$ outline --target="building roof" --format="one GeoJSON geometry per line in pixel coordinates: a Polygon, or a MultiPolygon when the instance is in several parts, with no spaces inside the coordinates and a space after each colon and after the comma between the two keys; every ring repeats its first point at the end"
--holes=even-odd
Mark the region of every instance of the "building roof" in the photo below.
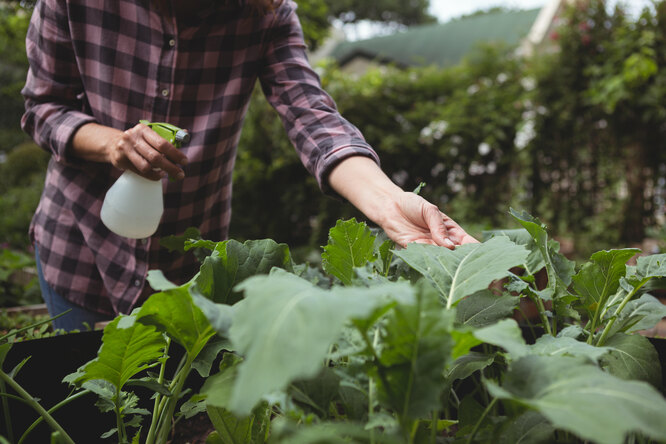
{"type": "Polygon", "coordinates": [[[510,46],[517,46],[530,30],[539,13],[539,9],[526,10],[501,11],[458,19],[442,24],[415,26],[405,31],[390,35],[349,42],[342,42],[332,51],[331,56],[336,59],[341,66],[355,58],[360,57],[384,63],[394,63],[401,66],[430,65],[437,65],[441,67],[455,65],[476,46],[483,42],[502,42],[510,46]]]}

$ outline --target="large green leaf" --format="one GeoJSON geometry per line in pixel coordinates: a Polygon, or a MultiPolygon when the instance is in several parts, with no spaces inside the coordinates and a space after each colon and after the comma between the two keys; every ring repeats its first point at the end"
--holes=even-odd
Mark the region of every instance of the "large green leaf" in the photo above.
{"type": "Polygon", "coordinates": [[[456,307],[456,321],[460,324],[472,327],[482,327],[490,325],[502,319],[509,317],[517,306],[520,298],[516,296],[504,295],[498,296],[491,291],[486,289],[463,298],[456,307]]]}
{"type": "Polygon", "coordinates": [[[643,382],[622,380],[607,373],[585,360],[578,358],[559,356],[526,356],[512,363],[501,387],[487,380],[487,387],[493,396],[504,399],[511,399],[537,410],[557,428],[571,432],[583,439],[606,444],[622,444],[629,432],[637,432],[658,440],[666,440],[666,401],[660,393],[651,386],[643,382]]]}
{"type": "Polygon", "coordinates": [[[603,356],[601,360],[601,365],[612,374],[622,379],[637,380],[641,380],[649,383],[658,388],[662,387],[662,375],[658,352],[646,337],[638,335],[628,335],[620,333],[612,336],[605,344],[605,348],[611,349],[609,353],[603,356]]]}
{"type": "Polygon", "coordinates": [[[351,285],[354,274],[354,267],[363,267],[366,263],[375,259],[374,248],[375,237],[365,223],[359,223],[353,218],[346,221],[338,220],[335,227],[329,231],[328,243],[324,248],[322,255],[322,264],[324,271],[336,277],[346,285],[351,285]]]}
{"type": "Polygon", "coordinates": [[[514,360],[529,353],[529,349],[525,342],[521,331],[515,320],[511,319],[506,319],[489,326],[478,329],[473,331],[474,336],[486,343],[504,348],[514,360]]]}
{"type": "Polygon", "coordinates": [[[187,288],[179,286],[179,288],[154,294],[145,302],[137,314],[137,320],[143,324],[155,326],[159,330],[164,331],[174,340],[183,346],[191,360],[197,356],[215,332],[205,315],[195,304],[187,288]]]}
{"type": "Polygon", "coordinates": [[[212,254],[205,259],[198,274],[193,279],[196,291],[217,303],[232,305],[240,299],[241,295],[233,290],[234,286],[249,277],[259,274],[267,274],[274,266],[292,271],[292,263],[288,246],[268,239],[250,240],[243,243],[233,240],[228,240],[211,245],[211,241],[200,241],[188,243],[189,248],[205,247],[209,248],[214,245],[212,254]]]}
{"type": "MultiPolygon", "coordinates": [[[[373,442],[372,431],[368,430],[365,424],[349,422],[323,422],[305,425],[306,424],[298,425],[291,423],[286,424],[282,421],[277,421],[274,433],[272,430],[271,442],[283,444],[328,444],[351,443],[369,443],[373,442]]],[[[405,441],[386,434],[379,434],[374,438],[374,442],[379,442],[383,444],[399,444],[405,441]]]]}
{"type": "Polygon", "coordinates": [[[619,331],[624,332],[631,333],[652,328],[661,320],[666,316],[666,306],[660,300],[648,294],[643,294],[640,298],[630,301],[620,313],[616,321],[611,329],[610,336],[619,331]]]}
{"type": "Polygon", "coordinates": [[[628,260],[641,250],[636,249],[624,249],[620,250],[600,251],[593,254],[590,259],[573,278],[573,284],[575,289],[581,298],[581,302],[592,318],[597,310],[604,306],[607,300],[611,295],[615,294],[619,287],[620,279],[626,275],[626,264],[628,260]]]}
{"type": "Polygon", "coordinates": [[[554,427],[542,415],[537,412],[532,410],[528,410],[516,418],[512,418],[502,430],[499,436],[499,444],[547,444],[553,442],[554,427]]]}
{"type": "Polygon", "coordinates": [[[443,398],[447,404],[454,383],[458,380],[463,380],[467,378],[477,371],[483,370],[494,362],[495,358],[495,354],[488,354],[472,351],[459,357],[452,363],[445,373],[444,379],[445,381],[445,389],[443,394],[443,398]]]}
{"type": "Polygon", "coordinates": [[[265,434],[261,434],[261,421],[266,409],[257,408],[253,414],[246,416],[239,417],[228,411],[232,390],[237,374],[237,367],[241,360],[238,356],[227,352],[221,361],[219,372],[207,378],[201,390],[206,398],[206,408],[208,415],[216,430],[222,442],[226,444],[263,443],[265,434]]]}
{"type": "Polygon", "coordinates": [[[440,293],[448,308],[453,306],[464,297],[485,289],[495,280],[507,277],[510,268],[522,264],[529,253],[525,248],[517,245],[505,237],[495,237],[484,243],[462,245],[453,250],[438,246],[412,243],[408,245],[406,249],[395,251],[397,255],[432,282],[440,293]]]}
{"type": "Polygon", "coordinates": [[[269,392],[282,389],[290,382],[296,379],[312,377],[319,372],[332,342],[338,337],[345,323],[352,318],[369,316],[380,306],[393,303],[397,300],[410,300],[414,297],[412,287],[407,283],[393,283],[380,285],[369,288],[353,287],[324,290],[292,274],[285,272],[275,272],[268,276],[255,276],[240,284],[239,288],[245,291],[245,299],[236,304],[233,322],[230,333],[233,348],[245,357],[240,365],[230,407],[233,412],[240,415],[247,414],[258,401],[269,392]]]}
{"type": "Polygon", "coordinates": [[[599,359],[611,350],[607,347],[597,347],[567,336],[558,337],[554,337],[550,335],[545,335],[536,340],[535,344],[529,346],[529,354],[534,354],[548,356],[566,355],[571,356],[579,356],[588,358],[592,362],[596,363],[599,359]]]}
{"type": "Polygon", "coordinates": [[[117,390],[121,389],[130,378],[157,362],[163,355],[166,342],[163,334],[157,331],[154,327],[136,322],[134,316],[118,316],[105,327],[102,339],[102,344],[97,357],[86,365],[78,376],[75,382],[80,383],[96,379],[102,379],[112,383],[117,390]]]}
{"type": "Polygon", "coordinates": [[[453,322],[453,313],[442,307],[437,293],[430,286],[422,286],[416,297],[415,304],[399,304],[388,314],[381,343],[386,344],[381,353],[378,386],[380,395],[399,417],[414,419],[427,416],[431,411],[438,408],[445,383],[442,375],[447,364],[451,358],[453,342],[450,333],[453,322]]]}
{"type": "Polygon", "coordinates": [[[657,255],[644,256],[637,258],[636,271],[637,275],[644,278],[657,278],[666,277],[666,254],[655,254],[657,255]]]}
{"type": "Polygon", "coordinates": [[[528,231],[523,228],[521,229],[495,230],[489,231],[484,231],[483,238],[485,240],[500,236],[505,236],[518,245],[523,245],[529,252],[529,253],[523,265],[528,275],[534,275],[546,266],[541,253],[528,231]]]}

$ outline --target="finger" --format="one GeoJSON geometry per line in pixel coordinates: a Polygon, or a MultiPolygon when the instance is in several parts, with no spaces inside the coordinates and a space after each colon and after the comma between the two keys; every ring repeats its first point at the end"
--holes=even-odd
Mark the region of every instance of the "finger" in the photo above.
{"type": "Polygon", "coordinates": [[[151,180],[159,180],[166,177],[166,173],[160,170],[154,169],[150,163],[140,154],[135,150],[127,151],[127,162],[123,162],[120,166],[125,169],[128,169],[141,176],[151,180]]]}
{"type": "Polygon", "coordinates": [[[141,124],[143,127],[142,135],[146,142],[159,152],[163,154],[166,159],[172,163],[180,165],[186,165],[188,160],[184,153],[154,131],[145,125],[141,124]]]}
{"type": "Polygon", "coordinates": [[[479,243],[479,241],[470,235],[453,220],[443,213],[441,213],[444,225],[446,226],[449,237],[458,245],[470,243],[479,243]]]}
{"type": "MultiPolygon", "coordinates": [[[[178,179],[182,179],[184,176],[184,171],[178,166],[169,160],[168,160],[166,156],[160,149],[166,150],[165,145],[168,145],[175,149],[173,146],[156,134],[162,141],[158,147],[156,147],[144,139],[144,141],[137,143],[135,148],[139,155],[144,158],[147,163],[149,168],[156,171],[163,170],[171,176],[178,179]]],[[[142,164],[143,169],[140,171],[147,172],[144,165],[142,164]]],[[[157,142],[155,139],[151,142],[157,142]]]]}
{"type": "Polygon", "coordinates": [[[449,238],[449,234],[442,217],[442,214],[436,206],[432,205],[424,205],[423,217],[429,229],[431,238],[436,245],[442,246],[451,249],[455,246],[453,241],[449,238]]]}

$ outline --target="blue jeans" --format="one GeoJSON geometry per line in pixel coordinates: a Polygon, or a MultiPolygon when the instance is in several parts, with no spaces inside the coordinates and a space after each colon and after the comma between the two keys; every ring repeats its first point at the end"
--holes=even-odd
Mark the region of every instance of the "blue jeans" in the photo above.
{"type": "Polygon", "coordinates": [[[67,331],[78,330],[83,331],[93,329],[96,323],[113,319],[108,315],[88,310],[69,301],[60,295],[45,281],[40,262],[38,249],[35,245],[36,265],[42,296],[46,304],[48,311],[51,316],[55,316],[68,310],[72,310],[53,321],[53,328],[67,331]]]}

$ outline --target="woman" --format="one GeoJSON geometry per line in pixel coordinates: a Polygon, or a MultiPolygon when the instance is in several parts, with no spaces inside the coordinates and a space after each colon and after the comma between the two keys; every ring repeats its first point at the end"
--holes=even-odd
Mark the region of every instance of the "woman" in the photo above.
{"type": "Polygon", "coordinates": [[[474,241],[458,225],[421,197],[401,190],[379,169],[377,156],[358,130],[340,115],[308,63],[295,3],[260,0],[167,1],[42,0],[36,5],[26,41],[30,68],[23,92],[27,109],[21,126],[41,146],[52,153],[43,194],[29,231],[36,247],[43,293],[52,316],[70,307],[73,311],[55,322],[57,328],[72,329],[130,311],[151,292],[145,281],[148,268],[160,268],[171,281],[182,282],[196,273],[198,265],[193,257],[173,255],[158,246],[161,237],[182,233],[191,225],[199,228],[204,238],[219,240],[227,237],[231,211],[231,178],[238,140],[251,92],[258,78],[268,101],[275,107],[305,167],[316,177],[323,192],[347,199],[398,243],[425,242],[448,247],[474,241]],[[98,214],[106,191],[125,168],[155,181],[170,175],[176,181],[163,181],[165,210],[158,232],[149,239],[133,240],[114,235],[102,223],[98,214]],[[136,124],[140,119],[168,122],[190,131],[191,141],[179,151],[144,125],[136,124]]]}

